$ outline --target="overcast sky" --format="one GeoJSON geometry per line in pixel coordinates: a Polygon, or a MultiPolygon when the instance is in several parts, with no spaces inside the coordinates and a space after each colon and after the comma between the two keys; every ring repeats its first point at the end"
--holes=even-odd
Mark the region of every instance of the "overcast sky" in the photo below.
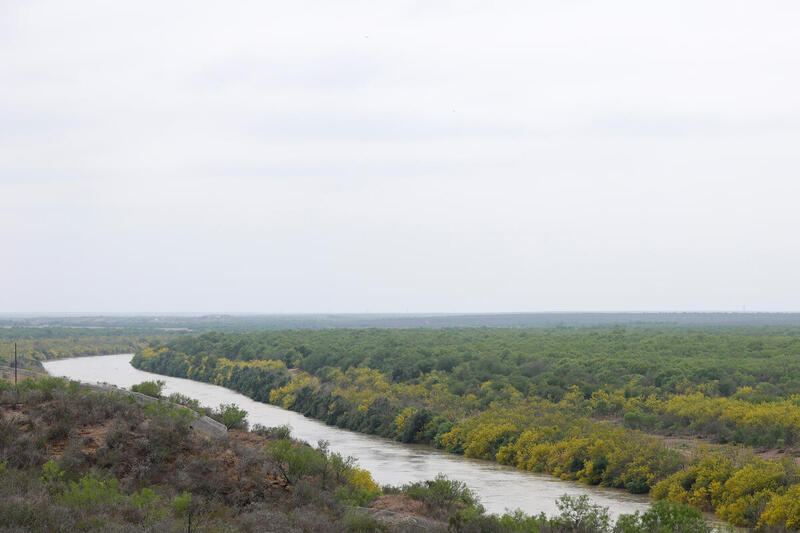
{"type": "Polygon", "coordinates": [[[800,310],[800,4],[795,0],[731,1],[552,0],[513,2],[347,2],[65,1],[0,0],[0,312],[216,311],[221,312],[425,312],[623,310],[800,310]]]}

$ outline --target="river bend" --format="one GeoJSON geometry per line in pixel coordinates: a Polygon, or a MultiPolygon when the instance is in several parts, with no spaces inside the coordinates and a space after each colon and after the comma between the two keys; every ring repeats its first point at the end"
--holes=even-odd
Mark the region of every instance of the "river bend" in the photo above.
{"type": "Polygon", "coordinates": [[[215,407],[222,403],[235,403],[247,411],[250,424],[260,423],[266,426],[291,425],[293,437],[315,444],[320,439],[328,440],[333,451],[355,457],[361,466],[369,470],[378,483],[397,485],[433,478],[437,473],[443,473],[450,478],[464,481],[476,494],[489,512],[498,513],[519,508],[530,515],[544,512],[549,515],[558,513],[555,500],[563,494],[590,496],[594,502],[609,508],[613,516],[645,510],[648,506],[647,496],[629,494],[620,490],[587,486],[560,480],[551,476],[527,472],[487,461],[470,459],[420,445],[406,445],[388,439],[363,434],[331,426],[298,413],[255,401],[232,390],[202,382],[150,373],[136,369],[130,365],[131,353],[66,359],[43,362],[48,373],[87,383],[107,383],[126,388],[143,381],[159,379],[166,383],[164,390],[167,394],[177,392],[198,400],[203,405],[215,407]]]}

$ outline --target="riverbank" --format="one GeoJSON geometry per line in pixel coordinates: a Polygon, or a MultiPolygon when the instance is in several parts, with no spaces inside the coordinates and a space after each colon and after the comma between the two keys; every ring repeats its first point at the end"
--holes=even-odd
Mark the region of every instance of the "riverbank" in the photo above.
{"type": "Polygon", "coordinates": [[[649,500],[646,496],[634,495],[618,490],[599,487],[589,487],[559,480],[551,476],[527,472],[485,461],[466,458],[419,445],[405,445],[391,440],[340,429],[275,406],[258,402],[228,389],[202,382],[150,373],[133,368],[129,363],[132,354],[116,355],[45,362],[45,368],[53,375],[60,375],[86,382],[107,382],[122,387],[128,387],[146,380],[161,379],[165,381],[165,393],[177,392],[199,400],[201,404],[212,406],[222,403],[235,403],[249,412],[249,421],[267,426],[290,425],[296,438],[314,443],[321,438],[329,441],[331,450],[356,457],[362,466],[373,473],[380,484],[399,485],[427,480],[441,472],[451,478],[464,481],[474,490],[489,512],[501,513],[508,509],[519,508],[530,514],[545,513],[549,515],[559,513],[555,500],[564,493],[574,497],[586,495],[598,504],[609,508],[613,517],[625,513],[643,512],[649,508],[649,500]]]}

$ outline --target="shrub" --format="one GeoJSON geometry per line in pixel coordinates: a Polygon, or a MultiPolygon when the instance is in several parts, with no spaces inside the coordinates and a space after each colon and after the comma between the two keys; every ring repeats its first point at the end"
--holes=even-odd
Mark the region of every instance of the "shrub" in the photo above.
{"type": "Polygon", "coordinates": [[[461,507],[475,507],[482,510],[474,493],[463,482],[449,479],[443,474],[438,474],[434,479],[410,484],[403,486],[400,491],[415,499],[422,501],[432,514],[444,517],[461,507]]]}
{"type": "Polygon", "coordinates": [[[87,462],[87,456],[83,452],[83,443],[77,439],[72,439],[68,442],[64,451],[58,461],[60,467],[69,474],[74,474],[81,471],[87,462]]]}
{"type": "Polygon", "coordinates": [[[384,532],[388,531],[388,527],[367,513],[359,511],[351,511],[342,518],[342,527],[341,531],[351,533],[363,533],[384,532]]]}
{"type": "Polygon", "coordinates": [[[18,468],[24,468],[33,466],[37,466],[44,463],[45,455],[45,448],[42,439],[33,434],[27,433],[23,433],[17,437],[5,451],[5,455],[4,460],[7,460],[9,465],[18,468]]]}
{"type": "Polygon", "coordinates": [[[602,507],[592,503],[586,495],[574,498],[564,494],[556,503],[561,513],[554,521],[569,531],[577,533],[604,533],[610,530],[611,521],[608,508],[602,507]]]}
{"type": "Polygon", "coordinates": [[[59,483],[63,480],[65,473],[54,460],[51,459],[42,465],[42,472],[41,481],[47,484],[54,484],[59,483]]]}
{"type": "Polygon", "coordinates": [[[647,414],[637,407],[624,412],[623,417],[623,426],[633,429],[642,429],[655,427],[659,421],[659,417],[654,414],[647,414]]]}
{"type": "Polygon", "coordinates": [[[762,525],[777,527],[783,527],[790,530],[800,529],[800,485],[794,485],[787,490],[784,494],[774,496],[768,504],[761,516],[762,525]]]}
{"type": "MultiPolygon", "coordinates": [[[[190,420],[186,419],[186,413],[192,413],[183,409],[168,409],[167,414],[161,413],[150,420],[146,428],[146,452],[152,462],[157,465],[164,464],[165,460],[179,451],[184,446],[186,436],[190,433],[189,424],[190,420]]],[[[148,404],[145,410],[149,412],[149,408],[160,404],[148,404]]]]}
{"type": "Polygon", "coordinates": [[[13,450],[12,446],[14,442],[20,435],[20,430],[17,424],[11,419],[0,416],[0,460],[4,460],[7,453],[13,450]]]}
{"type": "Polygon", "coordinates": [[[538,524],[533,523],[533,527],[528,527],[529,524],[513,520],[519,516],[512,518],[508,515],[498,519],[495,515],[489,516],[485,515],[475,508],[465,508],[457,511],[450,516],[448,520],[448,524],[451,530],[459,533],[503,533],[520,531],[521,532],[539,532],[538,524]]]}
{"type": "Polygon", "coordinates": [[[287,424],[272,427],[268,427],[258,423],[253,425],[251,432],[259,435],[268,437],[272,439],[291,439],[291,426],[287,424]]]}
{"type": "Polygon", "coordinates": [[[248,412],[239,408],[236,404],[230,403],[232,404],[221,404],[211,417],[225,425],[227,429],[238,429],[247,430],[248,426],[248,423],[246,419],[248,412]]]}
{"type": "Polygon", "coordinates": [[[162,520],[167,513],[167,509],[160,498],[153,489],[145,487],[140,492],[131,494],[128,499],[127,504],[128,510],[136,516],[132,516],[130,521],[147,524],[162,520]]]}
{"type": "Polygon", "coordinates": [[[147,395],[156,398],[160,398],[162,393],[165,382],[161,380],[155,381],[146,381],[136,385],[131,386],[131,391],[147,395]]]}
{"type": "Polygon", "coordinates": [[[300,445],[295,446],[289,439],[282,439],[271,443],[266,448],[267,453],[274,459],[276,467],[287,483],[295,483],[304,476],[313,472],[321,462],[321,458],[320,454],[308,446],[300,445]]]}
{"type": "Polygon", "coordinates": [[[198,400],[189,397],[180,393],[171,393],[167,398],[168,401],[188,407],[196,411],[201,411],[205,410],[200,404],[198,400]]]}
{"type": "Polygon", "coordinates": [[[27,378],[19,382],[19,389],[20,393],[29,392],[39,393],[41,400],[48,401],[52,399],[56,391],[65,390],[67,387],[67,383],[63,378],[48,377],[36,379],[27,378]]]}
{"type": "Polygon", "coordinates": [[[95,507],[110,508],[116,506],[123,500],[123,496],[119,488],[119,483],[117,479],[111,478],[105,480],[100,478],[95,474],[86,474],[78,481],[69,482],[63,493],[59,496],[59,501],[73,508],[85,510],[89,507],[95,507]]]}
{"type": "Polygon", "coordinates": [[[238,518],[239,525],[245,533],[259,533],[264,531],[265,524],[269,524],[269,530],[273,533],[291,533],[297,530],[290,523],[288,515],[275,508],[273,503],[267,504],[262,502],[248,506],[238,518]]]}
{"type": "Polygon", "coordinates": [[[72,429],[72,425],[70,421],[63,418],[56,421],[51,425],[46,428],[45,437],[49,442],[55,442],[67,439],[70,435],[72,429]]]}
{"type": "Polygon", "coordinates": [[[650,486],[646,477],[642,475],[634,475],[625,481],[625,489],[629,492],[633,494],[644,494],[649,492],[650,486]]]}
{"type": "Polygon", "coordinates": [[[164,402],[155,402],[146,404],[142,410],[150,417],[157,420],[164,420],[169,419],[179,424],[183,424],[188,428],[189,424],[195,419],[196,415],[194,412],[188,409],[164,402]]]}
{"type": "Polygon", "coordinates": [[[11,532],[24,532],[33,531],[62,532],[73,531],[74,520],[69,510],[65,507],[53,505],[43,505],[39,502],[5,501],[0,501],[0,530],[11,532]]]}
{"type": "Polygon", "coordinates": [[[633,515],[623,515],[619,518],[613,533],[711,533],[712,529],[706,522],[702,514],[698,509],[685,505],[660,501],[653,504],[652,508],[642,514],[637,513],[633,515]]]}
{"type": "Polygon", "coordinates": [[[358,489],[346,485],[339,487],[336,491],[335,496],[337,501],[346,506],[367,507],[374,499],[380,495],[380,492],[371,492],[358,489]]]}

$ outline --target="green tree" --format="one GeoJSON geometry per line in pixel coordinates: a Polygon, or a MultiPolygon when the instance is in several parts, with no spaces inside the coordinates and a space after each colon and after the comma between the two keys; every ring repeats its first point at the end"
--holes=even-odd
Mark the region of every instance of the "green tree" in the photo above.
{"type": "Polygon", "coordinates": [[[177,517],[186,519],[187,529],[187,533],[191,533],[192,523],[192,519],[197,509],[190,493],[184,491],[181,495],[175,497],[172,503],[173,512],[177,517]]]}
{"type": "Polygon", "coordinates": [[[158,380],[156,381],[147,381],[131,386],[131,391],[143,394],[156,398],[160,398],[165,384],[164,380],[158,380]]]}
{"type": "Polygon", "coordinates": [[[248,424],[246,419],[248,412],[239,408],[236,404],[230,403],[232,404],[221,404],[216,411],[214,418],[226,426],[227,429],[240,429],[247,430],[248,424]]]}
{"type": "Polygon", "coordinates": [[[271,443],[265,448],[268,454],[274,461],[275,466],[287,483],[294,484],[303,477],[318,469],[322,462],[321,454],[308,446],[294,445],[290,439],[282,439],[271,443]]]}

